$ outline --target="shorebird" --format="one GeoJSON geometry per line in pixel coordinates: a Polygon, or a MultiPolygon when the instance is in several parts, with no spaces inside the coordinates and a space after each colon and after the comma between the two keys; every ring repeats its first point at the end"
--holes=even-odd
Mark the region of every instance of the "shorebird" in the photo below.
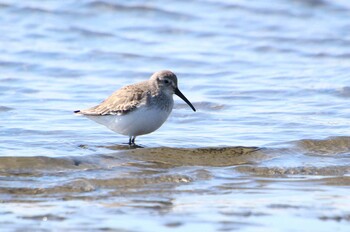
{"type": "Polygon", "coordinates": [[[173,72],[166,70],[155,72],[149,80],[126,86],[116,91],[110,96],[98,105],[84,110],[77,110],[73,112],[84,116],[96,122],[105,126],[115,132],[124,135],[129,136],[129,145],[135,145],[135,140],[136,136],[144,135],[152,132],[158,129],[166,121],[172,110],[174,105],[173,94],[175,94],[183,100],[195,111],[196,110],[189,100],[182,94],[178,87],[177,77],[173,72]]]}

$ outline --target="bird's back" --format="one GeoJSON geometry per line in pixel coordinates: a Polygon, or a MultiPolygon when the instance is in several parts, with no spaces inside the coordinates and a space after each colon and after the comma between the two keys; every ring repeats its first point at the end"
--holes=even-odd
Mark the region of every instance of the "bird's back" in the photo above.
{"type": "Polygon", "coordinates": [[[138,107],[140,105],[146,103],[147,99],[147,95],[152,94],[148,90],[148,85],[147,81],[146,81],[126,86],[116,91],[106,99],[98,105],[87,109],[75,111],[75,113],[86,115],[94,116],[113,115],[122,115],[131,111],[138,107]]]}

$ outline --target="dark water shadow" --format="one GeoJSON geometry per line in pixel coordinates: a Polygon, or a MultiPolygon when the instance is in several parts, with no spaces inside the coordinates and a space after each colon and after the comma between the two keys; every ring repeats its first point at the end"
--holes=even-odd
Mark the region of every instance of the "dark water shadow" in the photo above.
{"type": "Polygon", "coordinates": [[[97,146],[100,148],[105,148],[113,150],[129,150],[141,148],[145,148],[142,146],[137,144],[129,145],[128,143],[124,143],[122,144],[107,146],[97,146]]]}
{"type": "Polygon", "coordinates": [[[176,166],[212,166],[216,167],[225,166],[229,166],[241,164],[252,164],[270,158],[268,154],[264,152],[264,149],[256,147],[244,147],[240,146],[236,147],[220,147],[190,148],[177,148],[163,147],[149,148],[121,150],[119,145],[115,146],[109,146],[105,148],[118,151],[113,155],[117,157],[126,156],[130,159],[148,162],[159,163],[176,166]]]}
{"type": "Polygon", "coordinates": [[[349,155],[350,153],[350,136],[333,136],[335,137],[331,137],[323,139],[304,139],[296,141],[291,142],[291,145],[298,149],[303,153],[307,155],[314,156],[334,156],[349,155]]]}

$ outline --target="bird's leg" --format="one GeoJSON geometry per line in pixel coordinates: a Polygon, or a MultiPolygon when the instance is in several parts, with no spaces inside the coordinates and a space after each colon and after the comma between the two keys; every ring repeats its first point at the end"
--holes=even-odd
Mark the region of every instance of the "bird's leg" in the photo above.
{"type": "Polygon", "coordinates": [[[129,139],[129,143],[128,143],[131,147],[131,145],[135,145],[135,140],[136,136],[130,136],[129,139]]]}

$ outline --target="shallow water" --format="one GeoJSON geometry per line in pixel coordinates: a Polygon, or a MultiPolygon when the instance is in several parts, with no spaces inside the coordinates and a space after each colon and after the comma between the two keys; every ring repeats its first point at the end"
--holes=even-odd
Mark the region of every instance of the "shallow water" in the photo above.
{"type": "Polygon", "coordinates": [[[207,231],[348,231],[350,224],[350,136],[349,132],[350,64],[350,5],[344,1],[316,0],[299,1],[285,0],[277,2],[220,1],[202,0],[167,2],[90,0],[86,1],[4,1],[0,2],[0,68],[0,223],[3,230],[13,231],[30,230],[42,231],[55,230],[186,231],[202,230],[207,231]],[[136,138],[141,148],[132,149],[125,145],[128,138],[118,135],[87,119],[72,115],[73,110],[93,106],[121,86],[147,79],[155,70],[170,69],[178,75],[181,90],[197,109],[195,113],[178,98],[170,118],[157,132],[136,138]]]}

